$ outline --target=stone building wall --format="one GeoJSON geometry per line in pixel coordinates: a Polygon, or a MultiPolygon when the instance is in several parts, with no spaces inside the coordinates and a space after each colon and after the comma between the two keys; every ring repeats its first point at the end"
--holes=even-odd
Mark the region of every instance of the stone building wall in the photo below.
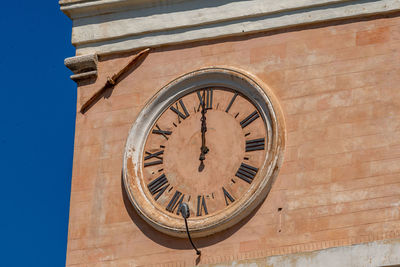
{"type": "MultiPolygon", "coordinates": [[[[155,48],[139,67],[127,74],[107,97],[100,100],[84,114],[77,112],[67,259],[67,266],[189,266],[196,264],[222,264],[240,261],[250,263],[269,256],[311,251],[379,240],[400,238],[400,19],[398,12],[391,15],[298,27],[286,30],[155,48]],[[283,166],[266,200],[247,218],[236,226],[214,236],[194,240],[203,252],[198,260],[187,239],[174,238],[157,232],[141,219],[132,208],[122,186],[121,174],[125,142],[130,128],[142,107],[161,87],[182,74],[208,66],[228,66],[242,69],[255,75],[271,88],[278,98],[285,116],[287,135],[283,166]]],[[[105,83],[107,77],[120,70],[135,53],[101,55],[97,67],[98,78],[94,83],[82,84],[78,87],[78,108],[105,83]]]]}

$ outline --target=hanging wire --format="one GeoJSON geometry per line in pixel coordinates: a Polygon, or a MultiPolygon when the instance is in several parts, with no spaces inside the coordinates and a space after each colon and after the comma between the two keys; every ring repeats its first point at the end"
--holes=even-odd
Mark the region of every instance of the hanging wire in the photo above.
{"type": "Polygon", "coordinates": [[[201,255],[201,251],[197,249],[192,240],[190,234],[188,226],[187,219],[190,215],[190,213],[188,205],[186,203],[182,203],[180,208],[183,219],[184,218],[186,229],[187,234],[190,242],[193,248],[196,252],[197,255],[201,255]]]}

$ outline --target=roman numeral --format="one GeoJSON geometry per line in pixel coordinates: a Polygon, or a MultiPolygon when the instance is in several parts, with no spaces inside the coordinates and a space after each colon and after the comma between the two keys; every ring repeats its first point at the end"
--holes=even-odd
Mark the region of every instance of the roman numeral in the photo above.
{"type": "Polygon", "coordinates": [[[226,205],[228,206],[229,204],[228,199],[230,202],[234,202],[235,200],[223,186],[222,189],[223,192],[226,205]]]}
{"type": "Polygon", "coordinates": [[[198,112],[199,111],[202,105],[204,100],[206,102],[204,104],[206,109],[212,109],[213,93],[213,89],[205,89],[202,94],[201,96],[200,91],[197,91],[197,95],[199,99],[200,103],[198,108],[198,112]]]}
{"type": "Polygon", "coordinates": [[[202,216],[202,211],[204,210],[205,215],[209,214],[208,213],[205,200],[204,196],[202,196],[198,195],[197,198],[197,211],[196,216],[202,216]]]}
{"type": "Polygon", "coordinates": [[[163,159],[161,155],[164,153],[164,150],[162,150],[155,153],[151,153],[146,151],[144,152],[148,155],[144,157],[144,159],[145,161],[153,158],[159,159],[151,162],[146,162],[144,163],[144,167],[146,167],[161,164],[163,163],[163,159]]]}
{"type": "Polygon", "coordinates": [[[161,130],[159,126],[156,123],[156,126],[157,130],[154,130],[153,128],[152,132],[153,134],[157,134],[161,135],[168,140],[168,139],[167,135],[171,135],[172,133],[171,131],[167,131],[161,130]]]}
{"type": "Polygon", "coordinates": [[[265,148],[265,138],[258,138],[260,139],[246,140],[246,149],[245,151],[247,152],[259,150],[264,150],[265,148]]]}
{"type": "Polygon", "coordinates": [[[157,200],[164,192],[168,187],[169,186],[168,181],[164,173],[162,175],[155,179],[151,182],[147,186],[151,194],[153,195],[157,193],[159,193],[155,196],[155,200],[157,200]]]}
{"type": "Polygon", "coordinates": [[[229,110],[234,102],[236,98],[238,95],[238,93],[235,93],[228,105],[225,111],[225,112],[229,112],[229,110]]]}
{"type": "Polygon", "coordinates": [[[180,124],[180,118],[185,119],[190,115],[187,110],[181,98],[180,100],[176,103],[176,107],[171,106],[170,109],[178,115],[178,121],[180,124]],[[179,101],[179,104],[184,113],[182,113],[179,109],[178,103],[179,101]]]}
{"type": "Polygon", "coordinates": [[[259,117],[259,113],[258,115],[257,111],[254,111],[254,112],[250,114],[250,115],[240,122],[241,127],[244,128],[259,117]]]}
{"type": "Polygon", "coordinates": [[[243,163],[242,163],[239,168],[236,174],[234,175],[236,176],[250,184],[255,176],[258,170],[258,169],[247,164],[243,163]]]}
{"type": "Polygon", "coordinates": [[[174,213],[175,209],[178,208],[176,214],[179,215],[180,211],[180,207],[182,203],[184,196],[185,195],[178,191],[176,191],[173,196],[166,208],[166,210],[172,213],[174,213]]]}

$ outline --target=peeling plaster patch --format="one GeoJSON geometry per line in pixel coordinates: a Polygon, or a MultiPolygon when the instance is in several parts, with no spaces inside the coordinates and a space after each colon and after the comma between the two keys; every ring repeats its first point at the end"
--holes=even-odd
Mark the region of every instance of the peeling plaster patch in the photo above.
{"type": "Polygon", "coordinates": [[[397,202],[393,203],[390,205],[393,207],[399,207],[400,205],[400,201],[397,202]]]}

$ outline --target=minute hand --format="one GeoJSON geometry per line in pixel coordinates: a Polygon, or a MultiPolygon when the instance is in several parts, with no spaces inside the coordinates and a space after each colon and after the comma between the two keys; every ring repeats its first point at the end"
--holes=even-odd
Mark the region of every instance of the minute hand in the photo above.
{"type": "Polygon", "coordinates": [[[206,145],[205,132],[206,134],[207,129],[206,122],[206,118],[205,113],[206,115],[205,102],[205,98],[204,100],[205,93],[203,92],[202,110],[201,125],[202,143],[201,149],[200,147],[201,153],[199,159],[201,162],[199,167],[198,169],[200,173],[204,168],[205,166],[203,161],[205,160],[205,155],[209,150],[206,145]]]}

